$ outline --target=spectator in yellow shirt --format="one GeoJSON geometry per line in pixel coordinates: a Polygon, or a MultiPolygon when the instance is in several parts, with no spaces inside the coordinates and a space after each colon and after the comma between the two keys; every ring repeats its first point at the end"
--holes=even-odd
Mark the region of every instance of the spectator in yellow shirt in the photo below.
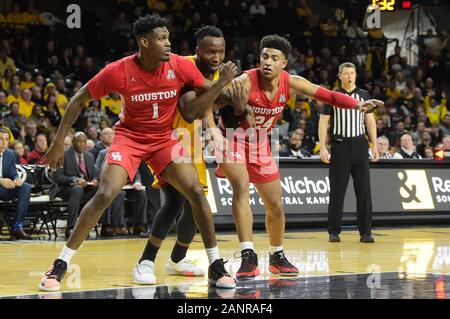
{"type": "Polygon", "coordinates": [[[120,97],[119,93],[115,92],[117,93],[112,93],[108,96],[103,97],[101,100],[101,104],[102,108],[109,117],[114,124],[117,121],[122,108],[122,101],[120,97]]]}
{"type": "Polygon", "coordinates": [[[22,22],[26,24],[39,24],[43,25],[45,24],[45,20],[41,17],[38,11],[36,10],[32,1],[28,1],[27,11],[22,13],[22,22]]]}
{"type": "Polygon", "coordinates": [[[426,113],[427,117],[432,125],[438,124],[442,121],[443,121],[447,111],[446,102],[447,104],[445,93],[442,93],[441,98],[441,103],[437,104],[436,100],[434,97],[426,96],[424,100],[424,109],[426,113]]]}
{"type": "Polygon", "coordinates": [[[32,95],[30,90],[25,90],[22,92],[22,96],[19,100],[19,114],[21,114],[28,118],[31,116],[33,108],[35,104],[32,100],[31,102],[31,97],[32,95]]]}
{"type": "Polygon", "coordinates": [[[15,74],[16,70],[16,66],[14,60],[10,57],[8,57],[7,52],[4,48],[1,48],[0,51],[0,74],[4,75],[6,69],[11,69],[12,73],[15,74]]]}
{"type": "Polygon", "coordinates": [[[7,92],[11,91],[10,90],[11,84],[11,79],[13,75],[13,73],[12,69],[8,68],[5,71],[1,80],[1,89],[2,89],[7,92]]]}
{"type": "Polygon", "coordinates": [[[48,95],[52,93],[56,95],[56,102],[61,115],[64,115],[68,102],[68,98],[63,94],[57,91],[56,85],[54,83],[50,82],[51,83],[48,83],[45,89],[45,93],[44,98],[46,101],[48,97],[48,95]]]}
{"type": "Polygon", "coordinates": [[[8,95],[7,100],[6,100],[9,105],[13,102],[19,102],[20,100],[21,95],[21,91],[20,86],[16,84],[12,86],[11,93],[12,94],[8,95]]]}
{"type": "Polygon", "coordinates": [[[6,18],[7,22],[15,24],[24,24],[23,18],[23,14],[20,10],[20,5],[16,3],[13,7],[13,11],[8,14],[6,18]]]}
{"type": "Polygon", "coordinates": [[[36,86],[36,83],[32,80],[32,76],[30,72],[25,72],[24,77],[24,79],[20,84],[21,89],[24,90],[30,89],[35,86],[36,86]]]}

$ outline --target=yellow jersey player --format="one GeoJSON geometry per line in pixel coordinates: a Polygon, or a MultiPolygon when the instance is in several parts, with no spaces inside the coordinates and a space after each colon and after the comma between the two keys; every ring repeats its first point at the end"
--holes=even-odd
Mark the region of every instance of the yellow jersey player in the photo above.
{"type": "MultiPolygon", "coordinates": [[[[146,280],[142,281],[135,276],[135,283],[142,284],[153,284],[157,281],[154,272],[154,262],[157,253],[163,241],[176,221],[176,217],[181,213],[177,223],[177,239],[165,268],[166,272],[173,275],[196,276],[202,276],[206,273],[192,261],[184,258],[197,230],[189,202],[172,186],[155,176],[155,181],[152,186],[163,190],[165,197],[165,202],[154,218],[147,245],[139,262],[145,261],[151,271],[147,273],[146,280]],[[150,272],[153,276],[147,276],[150,272]]],[[[205,114],[203,118],[190,123],[184,120],[179,111],[177,111],[173,126],[178,137],[184,141],[185,150],[190,150],[190,154],[195,164],[205,194],[208,188],[205,162],[203,158],[202,142],[201,144],[202,128],[210,129],[212,137],[216,144],[224,142],[222,135],[215,125],[211,109],[205,114]]],[[[196,31],[196,55],[184,57],[194,63],[206,79],[216,81],[219,77],[219,68],[223,62],[225,54],[225,40],[221,30],[212,26],[205,26],[196,31]]],[[[187,88],[180,98],[179,103],[181,104],[195,98],[198,93],[193,89],[187,88]]]]}

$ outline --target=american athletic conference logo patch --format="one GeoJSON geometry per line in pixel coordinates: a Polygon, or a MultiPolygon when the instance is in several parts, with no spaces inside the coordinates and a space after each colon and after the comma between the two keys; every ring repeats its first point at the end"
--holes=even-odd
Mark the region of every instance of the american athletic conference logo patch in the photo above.
{"type": "Polygon", "coordinates": [[[112,160],[116,161],[120,161],[119,162],[122,160],[122,156],[120,152],[112,152],[111,156],[112,160]]]}
{"type": "Polygon", "coordinates": [[[168,70],[167,77],[168,80],[173,79],[175,79],[175,75],[174,70],[168,70]]]}

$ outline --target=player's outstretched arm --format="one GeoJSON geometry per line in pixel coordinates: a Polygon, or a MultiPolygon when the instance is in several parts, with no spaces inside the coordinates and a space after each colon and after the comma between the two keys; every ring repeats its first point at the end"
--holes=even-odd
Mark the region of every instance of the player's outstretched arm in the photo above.
{"type": "Polygon", "coordinates": [[[302,77],[294,75],[290,75],[290,87],[294,94],[301,94],[309,96],[318,100],[322,102],[327,103],[339,108],[345,109],[349,109],[358,108],[360,111],[365,112],[371,109],[384,104],[382,101],[374,99],[369,100],[362,102],[355,99],[350,96],[343,94],[339,92],[332,91],[314,84],[302,77]]]}
{"type": "Polygon", "coordinates": [[[75,121],[79,116],[84,106],[88,102],[93,99],[89,92],[86,84],[73,96],[68,105],[58,129],[56,136],[50,147],[44,156],[43,162],[53,168],[57,168],[58,164],[64,164],[62,163],[64,156],[64,140],[69,130],[72,126],[75,121]]]}
{"type": "Polygon", "coordinates": [[[190,123],[197,119],[201,117],[207,112],[211,105],[211,101],[214,101],[219,95],[224,87],[236,76],[237,72],[237,66],[231,62],[227,62],[223,67],[220,72],[219,80],[214,83],[211,87],[201,94],[193,98],[187,98],[179,104],[180,113],[186,121],[190,123]]]}

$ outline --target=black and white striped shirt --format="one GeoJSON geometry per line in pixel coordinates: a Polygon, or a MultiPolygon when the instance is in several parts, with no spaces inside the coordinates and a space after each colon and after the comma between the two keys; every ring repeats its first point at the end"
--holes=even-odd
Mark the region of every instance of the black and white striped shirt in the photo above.
{"type": "MultiPolygon", "coordinates": [[[[366,133],[365,124],[365,113],[355,109],[340,109],[334,106],[325,105],[322,114],[331,116],[331,132],[333,136],[340,136],[346,138],[359,136],[366,133]]],[[[370,94],[366,91],[357,87],[351,92],[347,92],[341,88],[337,89],[336,91],[346,94],[360,101],[364,101],[371,99],[370,94]]],[[[366,113],[373,113],[372,109],[366,113]]]]}

